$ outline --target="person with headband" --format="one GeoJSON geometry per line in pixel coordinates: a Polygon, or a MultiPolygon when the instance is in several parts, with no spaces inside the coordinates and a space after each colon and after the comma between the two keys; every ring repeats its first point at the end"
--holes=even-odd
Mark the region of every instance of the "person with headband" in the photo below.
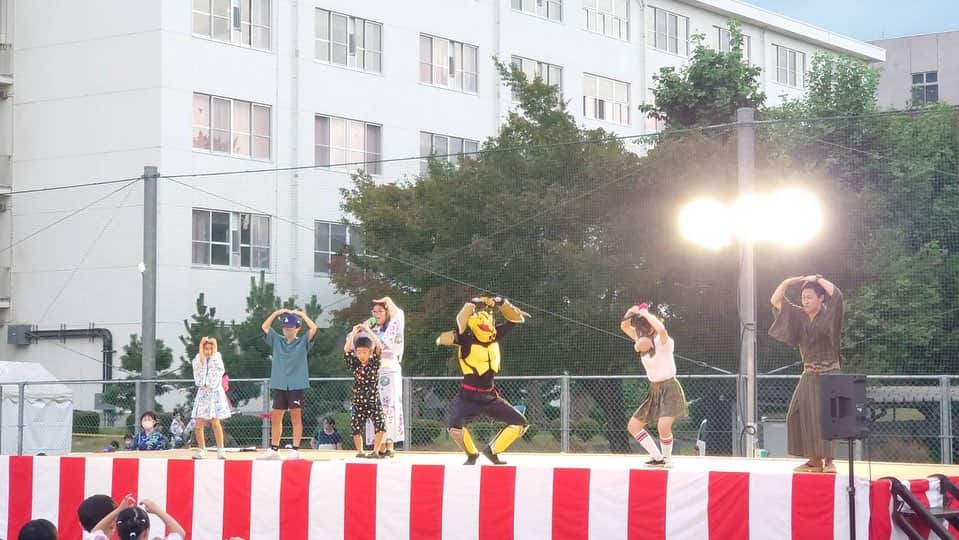
{"type": "Polygon", "coordinates": [[[382,346],[375,334],[360,336],[360,332],[368,327],[359,324],[354,326],[344,346],[344,355],[348,369],[353,373],[354,379],[352,394],[351,424],[353,441],[357,451],[357,457],[366,458],[382,458],[386,456],[380,453],[385,431],[385,424],[377,384],[381,361],[382,346]],[[367,420],[372,421],[375,431],[372,452],[363,455],[363,430],[367,420]]]}
{"type": "Polygon", "coordinates": [[[192,458],[199,459],[206,457],[205,428],[206,422],[210,422],[215,437],[218,459],[225,459],[224,434],[221,421],[230,418],[231,414],[226,394],[221,382],[225,371],[222,358],[217,349],[217,340],[212,337],[203,337],[200,342],[198,353],[192,362],[194,380],[197,390],[192,415],[195,422],[194,431],[198,446],[192,458]]]}
{"type": "MultiPolygon", "coordinates": [[[[404,349],[405,313],[389,296],[372,301],[371,316],[367,323],[369,328],[378,338],[382,346],[382,354],[378,380],[378,390],[382,407],[386,429],[384,448],[382,452],[385,457],[394,457],[394,443],[404,441],[405,433],[405,425],[402,402],[402,379],[401,366],[404,349]]],[[[371,445],[375,437],[375,431],[372,421],[366,423],[366,442],[371,445]]]]}
{"type": "Polygon", "coordinates": [[[132,450],[162,450],[166,448],[166,442],[165,438],[158,428],[156,414],[152,411],[145,411],[140,418],[140,425],[142,429],[138,431],[133,439],[131,447],[132,450]]]}
{"type": "Polygon", "coordinates": [[[787,414],[787,449],[789,454],[807,458],[807,462],[794,469],[799,472],[812,472],[837,473],[833,460],[833,443],[822,438],[821,417],[820,374],[839,371],[840,367],[841,332],[844,313],[843,295],[840,289],[820,275],[811,275],[788,278],[779,285],[770,298],[775,318],[768,334],[775,339],[788,345],[799,348],[803,364],[803,373],[791,399],[787,414]],[[786,296],[788,287],[801,284],[801,306],[792,303],[786,296]]]}
{"type": "Polygon", "coordinates": [[[305,402],[305,389],[309,388],[308,367],[308,353],[318,330],[316,323],[302,311],[285,309],[275,310],[261,326],[266,343],[272,348],[272,356],[270,386],[273,396],[271,419],[271,435],[270,446],[263,459],[275,460],[280,459],[279,446],[282,433],[282,424],[285,413],[289,409],[292,428],[292,450],[289,459],[298,459],[303,430],[302,417],[302,408],[305,402]],[[272,329],[272,323],[279,317],[282,323],[282,335],[272,329]],[[309,329],[306,335],[298,335],[301,325],[301,321],[305,322],[309,329]]]}
{"type": "Polygon", "coordinates": [[[151,500],[145,499],[141,502],[142,508],[136,505],[136,501],[131,494],[127,494],[114,511],[109,514],[95,526],[89,540],[109,540],[110,537],[107,532],[115,528],[116,536],[121,540],[147,540],[150,530],[150,521],[149,514],[154,514],[162,521],[167,531],[166,540],[184,540],[186,536],[186,531],[176,520],[151,500]]]}
{"type": "Polygon", "coordinates": [[[672,427],[675,419],[688,416],[688,408],[683,388],[676,378],[677,370],[674,355],[674,341],[659,318],[649,313],[647,303],[629,307],[619,328],[634,341],[633,350],[639,354],[649,382],[649,390],[646,398],[633,414],[627,425],[627,430],[652,457],[645,465],[652,467],[672,467],[673,434],[672,427]],[[661,445],[661,451],[644,426],[656,422],[661,445]]]}
{"type": "Polygon", "coordinates": [[[494,383],[494,379],[501,367],[501,353],[499,343],[519,324],[523,323],[529,315],[517,308],[503,297],[475,297],[463,305],[456,317],[455,330],[442,333],[436,340],[437,345],[456,346],[459,365],[463,374],[461,389],[454,402],[450,422],[449,432],[452,439],[467,455],[466,465],[474,465],[481,452],[492,464],[501,465],[507,463],[499,459],[499,455],[526,432],[529,426],[527,418],[501,396],[494,383]],[[484,448],[478,450],[467,428],[468,423],[483,414],[507,424],[484,448]],[[506,321],[496,325],[492,309],[497,308],[506,321]]]}

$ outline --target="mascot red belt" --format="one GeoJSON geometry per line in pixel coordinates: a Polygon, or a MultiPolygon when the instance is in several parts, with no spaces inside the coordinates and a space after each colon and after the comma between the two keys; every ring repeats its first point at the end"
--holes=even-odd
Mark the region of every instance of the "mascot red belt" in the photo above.
{"type": "Polygon", "coordinates": [[[456,330],[445,332],[436,340],[437,345],[457,346],[459,364],[463,374],[462,388],[454,403],[450,423],[449,433],[454,441],[468,456],[466,465],[476,464],[480,451],[494,464],[506,464],[497,457],[527,431],[528,420],[506,400],[500,396],[494,385],[494,376],[500,369],[501,355],[499,342],[507,336],[517,324],[523,323],[528,315],[501,297],[478,297],[465,304],[456,316],[456,330]],[[466,426],[476,417],[484,414],[507,424],[484,449],[478,450],[466,426]],[[493,310],[496,306],[506,321],[495,325],[493,310]]]}

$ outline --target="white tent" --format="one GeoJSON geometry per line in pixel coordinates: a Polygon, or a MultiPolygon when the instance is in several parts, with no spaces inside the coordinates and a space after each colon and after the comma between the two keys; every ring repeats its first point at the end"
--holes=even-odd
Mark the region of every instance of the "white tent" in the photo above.
{"type": "MultiPolygon", "coordinates": [[[[70,453],[72,444],[73,394],[67,386],[57,383],[47,384],[25,384],[24,398],[25,404],[23,418],[24,427],[22,451],[24,455],[35,455],[41,452],[50,455],[70,453]]],[[[0,455],[16,455],[18,450],[19,398],[19,382],[42,381],[53,381],[57,379],[46,369],[38,363],[0,361],[0,455]]]]}

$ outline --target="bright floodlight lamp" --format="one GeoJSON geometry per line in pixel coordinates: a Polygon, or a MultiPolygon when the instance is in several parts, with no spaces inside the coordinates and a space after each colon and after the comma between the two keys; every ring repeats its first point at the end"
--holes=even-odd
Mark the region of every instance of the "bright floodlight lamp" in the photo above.
{"type": "Polygon", "coordinates": [[[822,211],[816,198],[808,192],[796,189],[788,189],[769,195],[747,195],[740,198],[730,209],[715,200],[707,199],[696,200],[684,206],[680,213],[680,231],[685,238],[709,250],[717,250],[731,245],[733,240],[771,243],[783,246],[797,246],[812,240],[822,227],[822,211]]]}
{"type": "Polygon", "coordinates": [[[682,210],[679,217],[680,231],[685,238],[708,249],[717,250],[732,244],[732,233],[727,209],[717,201],[711,200],[697,200],[686,205],[682,210]]]}

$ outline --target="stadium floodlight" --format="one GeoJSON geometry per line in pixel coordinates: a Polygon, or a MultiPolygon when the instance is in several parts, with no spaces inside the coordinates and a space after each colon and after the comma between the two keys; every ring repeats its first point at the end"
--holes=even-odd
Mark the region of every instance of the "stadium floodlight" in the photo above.
{"type": "Polygon", "coordinates": [[[729,246],[735,241],[748,241],[789,247],[802,245],[813,239],[822,228],[822,209],[816,197],[807,191],[796,189],[787,189],[771,194],[750,194],[742,197],[729,207],[711,199],[699,199],[686,204],[681,210],[679,216],[680,233],[688,240],[710,250],[718,250],[729,246]]]}

